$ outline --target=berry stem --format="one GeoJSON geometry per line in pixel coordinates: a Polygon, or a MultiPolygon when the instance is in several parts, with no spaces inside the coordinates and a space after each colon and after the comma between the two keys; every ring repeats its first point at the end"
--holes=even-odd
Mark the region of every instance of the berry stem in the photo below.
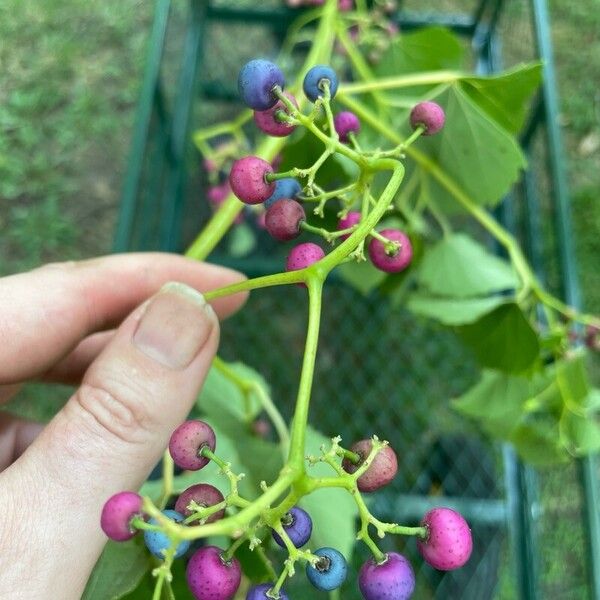
{"type": "Polygon", "coordinates": [[[340,85],[337,96],[342,92],[345,94],[354,94],[371,93],[378,90],[387,90],[436,84],[447,83],[452,83],[466,77],[470,77],[471,75],[457,71],[441,70],[443,71],[434,71],[412,75],[390,77],[386,78],[376,78],[372,77],[368,80],[340,85]]]}
{"type": "Polygon", "coordinates": [[[169,451],[166,450],[163,455],[162,464],[162,486],[161,497],[158,504],[161,509],[165,508],[169,499],[173,495],[174,472],[174,462],[169,451]]]}
{"type": "Polygon", "coordinates": [[[354,464],[358,464],[361,459],[360,455],[347,449],[339,447],[337,451],[338,456],[342,457],[347,459],[354,464]]]}

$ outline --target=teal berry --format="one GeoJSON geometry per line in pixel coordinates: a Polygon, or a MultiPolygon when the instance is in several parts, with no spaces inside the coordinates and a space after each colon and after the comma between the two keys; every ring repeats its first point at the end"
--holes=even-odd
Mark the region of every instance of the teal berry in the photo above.
{"type": "Polygon", "coordinates": [[[333,98],[337,91],[339,82],[335,72],[331,67],[324,65],[317,65],[309,70],[304,79],[303,84],[303,90],[308,99],[314,102],[320,97],[324,96],[324,87],[323,85],[325,81],[329,81],[330,97],[333,98]]]}
{"type": "Polygon", "coordinates": [[[271,196],[264,201],[264,205],[267,209],[276,202],[281,199],[295,199],[297,195],[301,193],[302,187],[298,181],[294,178],[289,177],[281,179],[275,181],[275,187],[271,196]]]}
{"type": "Polygon", "coordinates": [[[277,103],[278,99],[273,90],[276,86],[283,88],[285,84],[285,78],[278,66],[271,62],[263,59],[254,59],[245,64],[240,71],[238,79],[238,91],[244,103],[250,108],[257,111],[264,111],[269,109],[277,103]]]}
{"type": "Polygon", "coordinates": [[[331,591],[341,586],[347,577],[347,562],[343,555],[338,551],[332,548],[324,547],[315,551],[314,554],[320,557],[317,561],[314,566],[309,563],[306,568],[307,577],[312,585],[318,589],[324,591],[331,591]]]}
{"type": "MultiPolygon", "coordinates": [[[[154,531],[146,530],[144,533],[144,541],[149,551],[158,558],[164,559],[165,553],[171,546],[171,542],[167,535],[161,531],[154,531]]],[[[167,509],[162,511],[165,516],[180,524],[184,519],[183,515],[176,511],[167,509]]],[[[179,558],[189,549],[191,541],[187,540],[183,540],[178,545],[175,553],[174,558],[179,558]]],[[[158,521],[153,518],[149,520],[149,524],[157,525],[158,521]]]]}

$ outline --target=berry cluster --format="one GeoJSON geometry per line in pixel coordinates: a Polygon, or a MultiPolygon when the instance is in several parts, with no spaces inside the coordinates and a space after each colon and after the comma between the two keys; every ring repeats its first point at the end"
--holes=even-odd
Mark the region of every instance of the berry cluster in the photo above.
{"type": "MultiPolygon", "coordinates": [[[[190,548],[190,539],[183,538],[167,527],[167,523],[179,523],[186,527],[216,522],[224,517],[227,509],[246,507],[250,503],[239,496],[234,482],[227,498],[215,487],[206,483],[197,483],[184,490],[175,501],[174,509],[161,510],[160,517],[149,518],[145,511],[143,498],[134,492],[120,492],[108,499],[102,510],[101,527],[109,539],[125,542],[141,530],[149,552],[170,566],[172,561],[185,555],[190,548]]],[[[313,525],[310,515],[299,506],[292,506],[279,516],[269,520],[263,515],[264,526],[270,525],[272,537],[276,544],[306,562],[306,577],[315,588],[322,591],[329,591],[339,588],[347,578],[348,566],[345,558],[336,548],[324,547],[313,551],[299,551],[310,541],[313,525]]],[[[449,508],[437,508],[428,512],[421,521],[417,546],[425,561],[439,570],[457,569],[465,563],[471,554],[472,542],[470,530],[462,516],[449,508]]],[[[187,562],[186,575],[189,588],[196,600],[231,600],[239,588],[242,576],[241,566],[234,554],[243,535],[226,550],[212,545],[205,545],[194,551],[187,562]]],[[[319,458],[309,457],[310,462],[324,461],[332,464],[333,455],[343,459],[335,468],[346,477],[356,474],[356,492],[373,492],[390,483],[398,470],[397,456],[390,446],[375,439],[360,440],[347,449],[339,447],[339,438],[335,438],[331,450],[319,458]]],[[[395,552],[379,553],[362,564],[358,578],[358,586],[365,600],[409,599],[414,591],[415,577],[411,565],[405,557],[395,552]]],[[[168,450],[176,465],[186,470],[199,471],[213,459],[233,481],[238,479],[215,454],[216,436],[209,424],[198,420],[188,420],[172,433],[168,450]]],[[[289,599],[281,584],[292,573],[287,566],[278,581],[252,586],[246,596],[247,600],[289,599]]],[[[386,527],[390,532],[399,527],[393,524],[386,527]]],[[[381,528],[384,524],[373,518],[373,523],[381,528]]],[[[256,536],[258,527],[253,527],[252,535],[256,536]]]]}

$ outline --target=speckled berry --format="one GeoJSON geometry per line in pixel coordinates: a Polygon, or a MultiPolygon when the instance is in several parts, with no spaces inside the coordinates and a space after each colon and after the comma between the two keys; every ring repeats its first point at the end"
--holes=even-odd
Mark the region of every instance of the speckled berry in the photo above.
{"type": "Polygon", "coordinates": [[[385,243],[376,238],[372,238],[369,244],[368,249],[369,256],[374,266],[380,270],[390,273],[394,273],[402,271],[408,267],[412,260],[413,253],[411,244],[407,235],[401,231],[396,229],[383,229],[380,234],[391,241],[400,243],[400,247],[389,254],[385,243]]]}
{"type": "Polygon", "coordinates": [[[301,234],[300,223],[306,219],[305,211],[302,206],[297,201],[289,199],[280,199],[269,207],[266,214],[265,221],[266,229],[272,237],[280,241],[288,241],[294,239],[301,234]]]}
{"type": "MultiPolygon", "coordinates": [[[[149,551],[155,556],[161,559],[165,557],[165,553],[171,546],[171,541],[167,535],[161,531],[154,531],[146,530],[144,533],[144,541],[149,551]]],[[[174,557],[179,558],[189,549],[191,542],[188,540],[182,540],[177,546],[174,557]]],[[[184,520],[183,515],[176,511],[172,510],[163,510],[163,515],[176,522],[180,522],[184,520]]],[[[154,525],[158,524],[158,521],[153,518],[148,522],[154,525]]]]}
{"type": "Polygon", "coordinates": [[[325,254],[322,248],[316,244],[309,242],[305,243],[299,244],[293,248],[288,255],[286,263],[286,271],[291,271],[305,268],[323,258],[325,254]]]}
{"type": "MultiPolygon", "coordinates": [[[[272,600],[273,596],[267,596],[267,592],[273,588],[274,584],[270,583],[253,586],[249,589],[246,596],[246,600],[272,600]]],[[[281,589],[278,596],[279,600],[289,600],[287,595],[283,589],[281,589]]]]}
{"type": "Polygon", "coordinates": [[[269,198],[264,202],[264,206],[268,208],[280,199],[295,199],[298,194],[302,191],[302,187],[296,179],[292,178],[284,178],[275,181],[275,189],[269,198]]]}
{"type": "Polygon", "coordinates": [[[285,83],[285,78],[278,66],[271,62],[263,59],[256,59],[250,61],[244,65],[240,71],[238,79],[238,91],[244,103],[250,108],[254,110],[263,111],[269,109],[277,102],[277,98],[272,91],[275,86],[284,87],[285,83]]]}
{"type": "Polygon", "coordinates": [[[410,114],[410,124],[414,130],[419,126],[423,126],[426,130],[422,134],[428,136],[438,133],[443,128],[445,121],[445,114],[441,106],[434,102],[427,101],[416,104],[413,108],[410,114]]]}
{"type": "Polygon", "coordinates": [[[427,512],[421,522],[421,526],[427,527],[427,538],[417,540],[417,546],[425,561],[435,568],[444,571],[456,569],[464,565],[470,557],[472,550],[472,536],[469,526],[461,514],[449,508],[439,507],[427,512]]]}
{"type": "MultiPolygon", "coordinates": [[[[362,492],[372,492],[390,483],[397,473],[398,467],[397,457],[393,449],[388,445],[382,448],[376,455],[371,464],[363,474],[358,478],[357,483],[358,489],[362,492]]],[[[353,444],[350,448],[350,450],[360,456],[360,461],[355,464],[346,457],[341,464],[345,471],[352,474],[363,464],[364,460],[368,458],[372,448],[372,441],[369,439],[364,439],[353,444]]]]}
{"type": "MultiPolygon", "coordinates": [[[[188,509],[189,504],[193,501],[200,506],[205,507],[213,506],[224,501],[222,493],[215,487],[209,484],[204,483],[200,483],[191,486],[181,493],[175,504],[175,510],[187,517],[194,513],[188,509]]],[[[204,521],[208,523],[214,522],[224,517],[225,512],[225,508],[210,516],[204,521]]],[[[195,521],[189,524],[196,523],[195,521]]]]}
{"type": "MultiPolygon", "coordinates": [[[[289,135],[295,130],[295,126],[281,121],[277,119],[277,113],[281,111],[287,114],[288,110],[283,101],[278,100],[276,104],[270,108],[264,111],[254,111],[254,121],[260,130],[269,135],[276,137],[284,137],[289,135]]],[[[298,104],[296,98],[290,93],[286,92],[284,95],[298,108],[298,104]]]]}
{"type": "Polygon", "coordinates": [[[372,558],[366,561],[360,568],[358,582],[364,600],[407,600],[412,596],[415,586],[415,576],[411,565],[405,557],[395,552],[386,553],[386,559],[383,563],[379,564],[372,558]]]}
{"type": "Polygon", "coordinates": [[[303,82],[303,90],[308,99],[314,102],[320,97],[324,95],[323,82],[329,81],[330,97],[334,97],[338,88],[338,80],[337,75],[331,67],[324,65],[318,65],[311,68],[306,75],[303,82]]]}
{"type": "Polygon", "coordinates": [[[129,525],[132,519],[137,516],[142,516],[142,497],[136,493],[127,491],[123,491],[114,495],[106,501],[102,510],[100,523],[103,531],[109,538],[115,541],[125,541],[130,539],[138,532],[129,525]]]}
{"type": "Polygon", "coordinates": [[[346,144],[349,140],[349,133],[357,134],[360,130],[360,122],[357,116],[353,113],[349,111],[343,111],[334,116],[334,126],[340,140],[346,144]]]}
{"type": "Polygon", "coordinates": [[[314,554],[321,557],[314,566],[309,563],[306,568],[307,577],[312,585],[318,589],[324,591],[330,591],[339,588],[345,580],[347,575],[347,563],[343,555],[338,551],[333,548],[326,547],[315,550],[314,554]]]}
{"type": "MultiPolygon", "coordinates": [[[[309,514],[300,507],[295,506],[289,510],[287,514],[282,517],[282,522],[283,528],[286,533],[295,547],[299,548],[305,545],[310,538],[312,531],[312,520],[309,514]]],[[[272,535],[277,544],[283,548],[286,547],[284,541],[276,531],[272,531],[272,535]]]]}
{"type": "Polygon", "coordinates": [[[200,450],[205,446],[214,452],[216,445],[216,439],[214,431],[207,423],[197,420],[190,420],[181,424],[173,433],[170,439],[169,446],[169,451],[174,461],[180,468],[188,470],[197,470],[201,469],[208,464],[209,459],[199,455],[200,450]]]}
{"type": "MultiPolygon", "coordinates": [[[[347,215],[339,220],[337,227],[338,231],[352,227],[360,222],[361,217],[361,213],[357,211],[350,211],[347,215]]],[[[343,240],[347,239],[351,234],[345,234],[339,239],[343,240]]]]}
{"type": "Polygon", "coordinates": [[[255,156],[247,156],[234,162],[231,169],[229,177],[229,183],[234,194],[243,202],[247,204],[259,204],[265,201],[272,194],[275,189],[275,183],[267,181],[265,177],[269,173],[273,173],[273,168],[269,163],[255,156]]]}
{"type": "Polygon", "coordinates": [[[189,588],[196,600],[231,600],[238,590],[241,579],[241,569],[239,561],[234,557],[229,561],[225,561],[222,556],[223,552],[220,548],[213,546],[205,546],[196,551],[189,560],[186,571],[186,579],[189,588]]]}

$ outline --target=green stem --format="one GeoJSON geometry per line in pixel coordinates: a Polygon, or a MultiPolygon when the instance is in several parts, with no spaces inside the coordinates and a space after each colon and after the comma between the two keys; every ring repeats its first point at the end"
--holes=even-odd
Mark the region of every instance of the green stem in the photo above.
{"type": "Polygon", "coordinates": [[[431,72],[384,78],[371,78],[367,81],[361,81],[354,83],[347,83],[340,86],[338,90],[338,95],[341,91],[344,95],[348,94],[371,93],[378,90],[398,89],[401,88],[444,83],[453,82],[472,75],[456,71],[431,71],[431,72]]]}
{"type": "Polygon", "coordinates": [[[173,495],[174,472],[174,462],[168,450],[164,452],[162,462],[162,490],[159,505],[161,509],[165,508],[169,499],[173,495]]]}

